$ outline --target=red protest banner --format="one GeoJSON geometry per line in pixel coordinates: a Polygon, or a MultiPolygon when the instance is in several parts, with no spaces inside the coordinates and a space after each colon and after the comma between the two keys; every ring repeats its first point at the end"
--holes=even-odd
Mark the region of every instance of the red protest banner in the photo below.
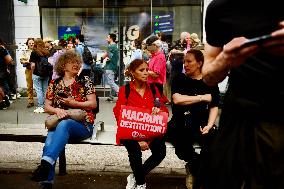
{"type": "Polygon", "coordinates": [[[122,105],[121,107],[121,111],[118,123],[118,126],[116,135],[117,143],[119,143],[120,139],[130,139],[142,141],[143,140],[147,140],[156,137],[162,136],[164,135],[166,131],[168,118],[168,114],[165,112],[159,112],[158,114],[154,115],[151,114],[151,110],[142,108],[122,105]]]}

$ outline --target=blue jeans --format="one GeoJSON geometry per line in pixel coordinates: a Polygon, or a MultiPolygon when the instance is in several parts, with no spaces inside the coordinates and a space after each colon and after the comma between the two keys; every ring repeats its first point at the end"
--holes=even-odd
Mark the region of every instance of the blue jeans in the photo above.
{"type": "Polygon", "coordinates": [[[8,83],[8,78],[1,78],[0,81],[0,87],[2,87],[5,94],[6,95],[10,96],[11,93],[10,90],[8,83]]]}
{"type": "Polygon", "coordinates": [[[33,74],[32,77],[35,90],[37,95],[38,101],[38,107],[42,107],[43,108],[44,106],[45,96],[48,85],[49,79],[49,77],[41,77],[33,74]]]}
{"type": "MultiPolygon", "coordinates": [[[[115,83],[114,78],[115,74],[113,70],[105,70],[105,79],[106,83],[110,85],[111,90],[113,90],[116,94],[118,94],[119,88],[119,86],[115,83]]],[[[112,97],[112,91],[110,93],[110,97],[112,97]]]]}
{"type": "Polygon", "coordinates": [[[55,163],[61,152],[65,147],[69,140],[76,141],[78,141],[91,137],[93,128],[92,124],[88,124],[88,128],[86,128],[84,124],[71,119],[67,119],[60,121],[56,128],[53,130],[48,131],[48,132],[43,150],[43,152],[42,159],[48,162],[53,166],[50,171],[49,174],[48,178],[48,182],[53,182],[54,177],[55,173],[55,163]]]}

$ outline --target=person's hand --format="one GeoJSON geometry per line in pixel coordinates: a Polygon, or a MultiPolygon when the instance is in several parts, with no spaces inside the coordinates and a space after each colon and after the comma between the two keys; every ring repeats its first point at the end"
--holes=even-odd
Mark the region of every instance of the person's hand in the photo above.
{"type": "Polygon", "coordinates": [[[111,59],[108,57],[107,57],[103,60],[108,61],[111,59]]]}
{"type": "Polygon", "coordinates": [[[35,68],[35,63],[31,63],[31,69],[34,70],[35,68]]]}
{"type": "Polygon", "coordinates": [[[74,100],[74,98],[70,97],[66,98],[62,98],[62,96],[59,100],[61,105],[62,104],[68,106],[70,106],[74,100]]]}
{"type": "Polygon", "coordinates": [[[160,108],[156,107],[153,107],[152,110],[152,115],[155,115],[160,112],[160,108]]]}
{"type": "Polygon", "coordinates": [[[178,93],[174,93],[174,97],[175,101],[179,102],[182,101],[183,97],[184,96],[178,93]]]}
{"type": "Polygon", "coordinates": [[[244,64],[245,59],[259,51],[260,48],[256,45],[252,45],[247,47],[241,48],[240,48],[242,44],[249,40],[248,39],[244,37],[239,37],[235,38],[225,45],[224,44],[222,55],[226,62],[229,62],[229,68],[234,68],[240,66],[243,62],[244,64]]]}
{"type": "Polygon", "coordinates": [[[148,150],[149,148],[148,143],[144,141],[140,141],[138,142],[142,151],[148,150]]]}
{"type": "Polygon", "coordinates": [[[202,128],[200,125],[200,129],[202,135],[203,134],[204,135],[209,133],[210,129],[212,129],[213,126],[208,126],[208,125],[202,128]]]}
{"type": "Polygon", "coordinates": [[[267,51],[272,54],[280,56],[284,56],[284,21],[283,21],[279,23],[280,29],[276,30],[270,34],[277,39],[273,40],[268,41],[262,45],[263,48],[267,48],[267,51]]]}
{"type": "Polygon", "coordinates": [[[66,111],[66,110],[58,108],[56,108],[56,112],[55,110],[57,116],[58,116],[59,119],[62,119],[67,117],[68,115],[66,111]]]}

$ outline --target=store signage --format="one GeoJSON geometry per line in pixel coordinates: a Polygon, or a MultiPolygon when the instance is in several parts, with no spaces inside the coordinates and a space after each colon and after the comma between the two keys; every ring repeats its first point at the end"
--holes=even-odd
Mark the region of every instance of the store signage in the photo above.
{"type": "Polygon", "coordinates": [[[158,14],[154,15],[154,31],[155,33],[162,32],[166,34],[172,34],[174,27],[173,18],[173,14],[174,13],[170,12],[166,14],[158,14]]]}
{"type": "Polygon", "coordinates": [[[58,26],[58,38],[61,39],[67,40],[70,36],[76,37],[76,35],[81,33],[80,27],[78,26],[58,26]]]}

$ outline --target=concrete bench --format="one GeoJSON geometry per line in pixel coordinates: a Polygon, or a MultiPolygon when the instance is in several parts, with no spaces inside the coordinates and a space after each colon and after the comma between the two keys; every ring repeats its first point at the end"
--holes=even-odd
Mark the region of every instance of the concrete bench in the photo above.
{"type": "MultiPolygon", "coordinates": [[[[70,141],[70,144],[100,144],[97,138],[97,134],[100,132],[104,131],[104,123],[103,121],[99,121],[94,123],[93,133],[91,137],[81,141],[78,141],[74,142],[70,141]]],[[[61,153],[59,157],[59,175],[63,175],[67,174],[66,167],[66,161],[65,148],[61,153]]]]}

